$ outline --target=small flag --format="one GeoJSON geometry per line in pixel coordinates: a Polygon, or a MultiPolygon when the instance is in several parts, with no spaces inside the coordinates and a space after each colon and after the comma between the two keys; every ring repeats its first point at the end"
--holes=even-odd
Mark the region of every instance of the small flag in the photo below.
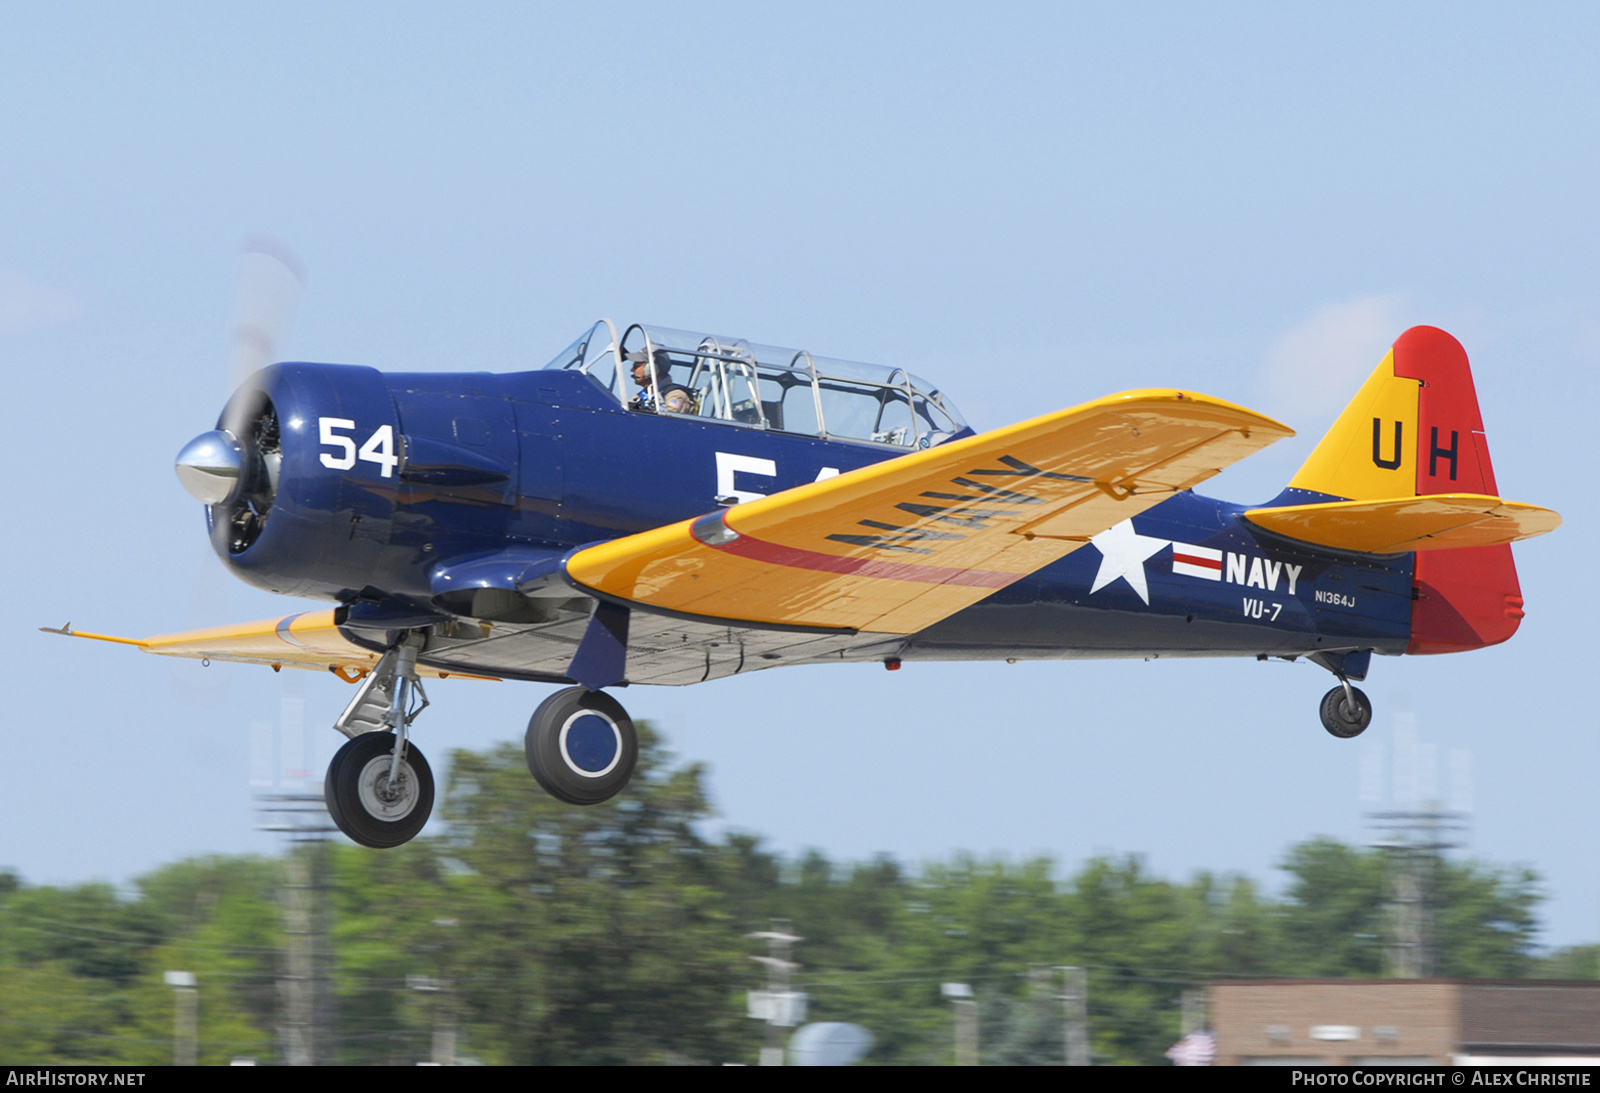
{"type": "Polygon", "coordinates": [[[1208,1030],[1197,1030],[1184,1035],[1177,1044],[1170,1048],[1165,1053],[1175,1066],[1214,1066],[1217,1052],[1216,1035],[1208,1030]]]}
{"type": "Polygon", "coordinates": [[[1222,579],[1222,550],[1214,549],[1175,542],[1173,546],[1173,573],[1217,581],[1222,579]]]}

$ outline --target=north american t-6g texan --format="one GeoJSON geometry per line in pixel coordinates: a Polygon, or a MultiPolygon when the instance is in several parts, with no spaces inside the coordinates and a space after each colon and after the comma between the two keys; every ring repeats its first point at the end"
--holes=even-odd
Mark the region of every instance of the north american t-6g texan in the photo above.
{"type": "Polygon", "coordinates": [[[1509,542],[1555,529],[1554,511],[1500,498],[1465,351],[1449,334],[1424,326],[1404,332],[1281,495],[1256,507],[1208,499],[1192,489],[1243,457],[1293,432],[1275,420],[1223,400],[1173,388],[1129,391],[976,434],[943,392],[910,373],[725,338],[601,320],[541,370],[509,374],[383,373],[369,367],[279,362],[256,372],[229,400],[216,426],[181,449],[177,477],[204,506],[212,548],[234,574],[256,587],[334,605],[266,621],[127,641],[150,653],[330,671],[358,687],[333,727],[348,737],[326,771],[326,804],[341,830],[366,847],[399,846],[421,831],[433,805],[433,775],[412,737],[427,678],[459,676],[566,684],[536,709],[524,737],[530,772],[551,795],[578,806],[609,800],[628,784],[638,750],[632,721],[607,689],[635,684],[686,685],[788,664],[1200,656],[1308,658],[1337,677],[1319,709],[1328,732],[1350,738],[1370,724],[1371,704],[1358,688],[1373,655],[1457,653],[1506,641],[1524,614],[1509,542]]]}

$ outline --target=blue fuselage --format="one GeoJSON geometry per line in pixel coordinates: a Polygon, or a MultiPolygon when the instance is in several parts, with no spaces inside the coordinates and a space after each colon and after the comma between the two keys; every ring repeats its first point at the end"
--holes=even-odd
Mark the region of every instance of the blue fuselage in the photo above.
{"type": "MultiPolygon", "coordinates": [[[[427,608],[439,565],[516,546],[553,553],[702,515],[739,496],[768,494],[903,454],[903,449],[744,427],[735,422],[631,412],[582,372],[543,371],[514,374],[382,374],[370,369],[319,365],[278,365],[262,373],[261,387],[274,400],[284,433],[279,503],[248,550],[218,550],[245,579],[277,591],[343,600],[380,599],[427,608]],[[349,422],[355,441],[387,423],[404,442],[407,460],[391,475],[379,460],[360,461],[342,474],[330,471],[315,423],[330,415],[349,422]]],[[[899,655],[908,658],[986,659],[1047,657],[1292,655],[1369,649],[1384,654],[1404,653],[1410,636],[1413,556],[1372,557],[1317,551],[1270,536],[1241,519],[1244,507],[1184,492],[1131,519],[1140,557],[1131,563],[1095,541],[910,639],[899,655]]]]}

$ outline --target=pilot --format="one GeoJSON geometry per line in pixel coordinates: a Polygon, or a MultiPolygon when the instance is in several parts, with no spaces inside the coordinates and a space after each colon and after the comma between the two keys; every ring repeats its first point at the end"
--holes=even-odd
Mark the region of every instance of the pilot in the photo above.
{"type": "Polygon", "coordinates": [[[671,380],[668,360],[661,349],[653,349],[649,358],[643,350],[628,353],[628,359],[633,362],[633,380],[640,390],[629,404],[629,409],[641,412],[657,413],[663,411],[674,413],[693,413],[695,399],[692,390],[671,380]],[[652,371],[654,375],[654,393],[652,389],[652,371]]]}

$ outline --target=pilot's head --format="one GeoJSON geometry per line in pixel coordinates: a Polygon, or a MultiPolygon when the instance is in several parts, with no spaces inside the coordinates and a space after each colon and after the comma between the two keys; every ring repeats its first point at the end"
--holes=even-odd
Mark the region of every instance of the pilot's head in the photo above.
{"type": "Polygon", "coordinates": [[[642,388],[650,386],[652,371],[660,384],[668,379],[667,363],[661,351],[657,349],[653,351],[653,358],[644,350],[633,351],[627,355],[632,364],[632,374],[635,384],[642,388]]]}

